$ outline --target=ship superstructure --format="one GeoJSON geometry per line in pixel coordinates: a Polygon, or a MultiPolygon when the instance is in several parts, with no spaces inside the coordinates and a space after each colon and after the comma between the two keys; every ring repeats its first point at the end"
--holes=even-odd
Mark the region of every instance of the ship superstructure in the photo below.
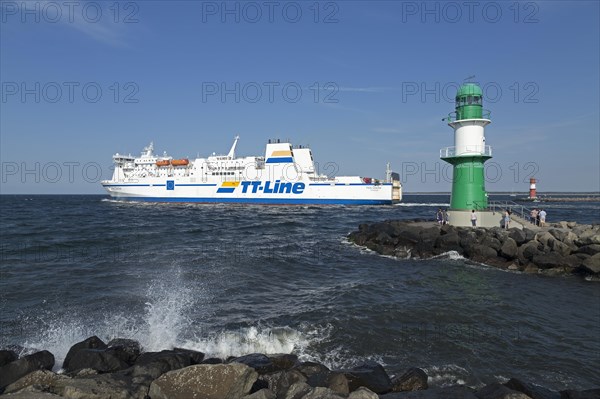
{"type": "Polygon", "coordinates": [[[398,174],[391,171],[388,164],[385,180],[356,176],[330,176],[319,173],[310,148],[301,146],[294,147],[289,143],[277,139],[268,141],[264,156],[237,157],[235,153],[240,136],[236,136],[228,155],[212,155],[206,158],[188,159],[175,159],[165,153],[161,156],[155,155],[152,143],[144,149],[139,157],[117,154],[113,156],[115,167],[112,180],[102,181],[102,185],[112,197],[125,200],[167,202],[236,203],[283,204],[390,204],[401,200],[402,189],[398,174]]]}

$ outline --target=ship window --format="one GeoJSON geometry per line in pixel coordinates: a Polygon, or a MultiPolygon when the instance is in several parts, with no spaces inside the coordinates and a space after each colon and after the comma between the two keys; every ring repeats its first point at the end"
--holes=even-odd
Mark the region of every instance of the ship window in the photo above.
{"type": "Polygon", "coordinates": [[[473,96],[468,96],[467,99],[467,101],[469,105],[473,103],[473,96]]]}

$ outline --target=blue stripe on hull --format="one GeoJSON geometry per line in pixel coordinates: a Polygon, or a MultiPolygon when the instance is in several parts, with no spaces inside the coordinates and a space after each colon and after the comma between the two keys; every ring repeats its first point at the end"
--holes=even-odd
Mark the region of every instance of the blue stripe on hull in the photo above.
{"type": "Polygon", "coordinates": [[[183,203],[230,203],[253,204],[291,205],[388,205],[392,204],[392,200],[346,199],[293,199],[289,198],[285,199],[253,198],[205,198],[183,197],[179,198],[175,197],[170,198],[166,197],[112,197],[115,199],[129,201],[160,202],[183,203]]]}

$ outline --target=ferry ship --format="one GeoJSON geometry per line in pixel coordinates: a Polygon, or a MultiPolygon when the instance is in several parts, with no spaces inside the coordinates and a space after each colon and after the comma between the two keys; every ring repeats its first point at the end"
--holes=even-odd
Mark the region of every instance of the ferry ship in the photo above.
{"type": "Polygon", "coordinates": [[[153,143],[143,149],[139,157],[117,153],[112,157],[115,165],[112,179],[100,182],[112,198],[121,200],[163,202],[238,203],[289,205],[298,204],[376,205],[392,204],[401,200],[402,188],[398,173],[392,172],[388,162],[385,180],[356,176],[345,176],[333,177],[318,173],[310,147],[295,146],[277,139],[268,141],[264,156],[236,157],[237,135],[227,156],[213,154],[207,158],[187,159],[175,159],[165,153],[161,156],[154,155],[153,143]]]}

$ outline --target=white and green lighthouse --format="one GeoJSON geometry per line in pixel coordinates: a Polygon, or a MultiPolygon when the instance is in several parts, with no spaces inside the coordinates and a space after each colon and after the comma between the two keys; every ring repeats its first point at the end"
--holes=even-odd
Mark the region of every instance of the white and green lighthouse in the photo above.
{"type": "Polygon", "coordinates": [[[486,210],[488,206],[488,198],[485,190],[484,163],[491,158],[491,147],[485,144],[485,127],[492,122],[489,118],[490,112],[483,109],[483,99],[481,87],[474,83],[465,83],[459,89],[456,95],[455,111],[449,114],[447,118],[448,125],[454,129],[454,146],[441,149],[440,154],[441,159],[453,165],[453,178],[450,211],[451,223],[460,225],[470,223],[469,216],[473,209],[479,212],[486,210]]]}

